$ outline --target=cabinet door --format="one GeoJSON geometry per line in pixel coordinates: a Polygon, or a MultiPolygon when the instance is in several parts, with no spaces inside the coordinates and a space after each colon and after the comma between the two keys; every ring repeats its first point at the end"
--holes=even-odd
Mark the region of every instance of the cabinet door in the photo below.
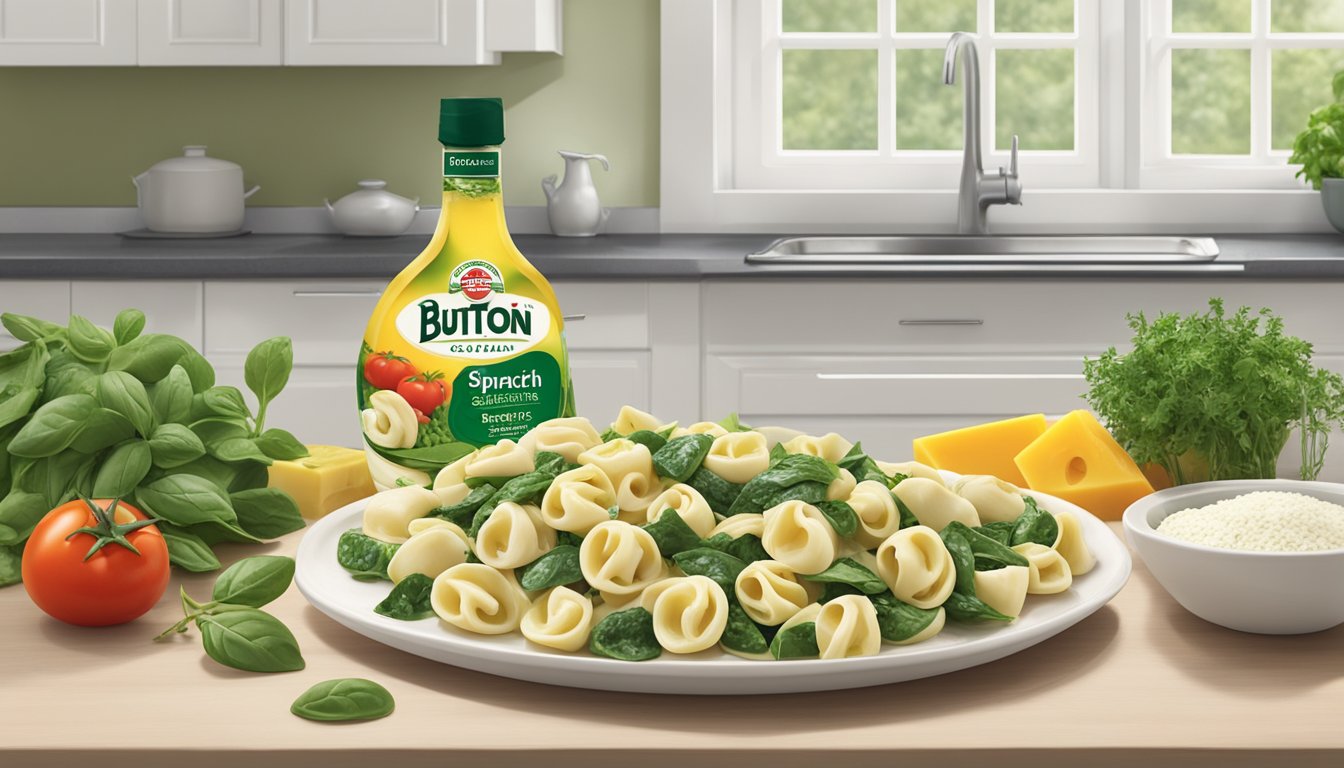
{"type": "Polygon", "coordinates": [[[71,284],[70,299],[73,311],[86,317],[96,324],[111,329],[116,316],[122,309],[133,308],[141,310],[146,316],[145,333],[163,333],[178,336],[199,350],[203,347],[204,329],[203,287],[200,282],[177,281],[129,282],[76,281],[71,284]]]}
{"type": "MultiPolygon", "coordinates": [[[[0,281],[0,314],[5,312],[30,316],[65,325],[70,313],[70,283],[63,281],[0,281]]],[[[19,347],[21,343],[0,326],[0,353],[19,347]]]]}
{"type": "Polygon", "coordinates": [[[575,391],[576,408],[578,415],[587,417],[600,431],[614,421],[621,407],[626,404],[644,410],[651,409],[650,374],[650,354],[646,351],[580,351],[571,352],[570,361],[571,378],[575,391]]]}
{"type": "Polygon", "coordinates": [[[258,66],[282,64],[282,0],[138,0],[138,60],[140,65],[161,65],[258,66]]]}
{"type": "Polygon", "coordinates": [[[485,50],[481,29],[484,16],[484,0],[287,0],[285,12],[285,63],[291,65],[462,65],[499,63],[499,55],[485,50]]]}
{"type": "MultiPolygon", "coordinates": [[[[354,448],[363,447],[355,394],[355,372],[353,364],[348,366],[328,366],[296,365],[284,390],[268,407],[264,426],[287,429],[305,444],[339,445],[354,448]]],[[[253,396],[245,385],[242,362],[233,359],[225,363],[212,361],[215,365],[218,384],[235,386],[244,392],[248,403],[255,407],[253,396]]]]}
{"type": "Polygon", "coordinates": [[[136,37],[136,0],[0,0],[0,65],[19,66],[124,66],[137,64],[136,37]]]}

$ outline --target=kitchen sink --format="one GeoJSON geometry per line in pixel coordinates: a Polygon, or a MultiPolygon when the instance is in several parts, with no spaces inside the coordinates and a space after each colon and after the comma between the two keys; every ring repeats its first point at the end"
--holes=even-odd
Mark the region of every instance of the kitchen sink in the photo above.
{"type": "Polygon", "coordinates": [[[754,264],[1003,264],[1099,264],[1194,264],[1211,262],[1219,255],[1215,240],[1204,237],[1142,236],[820,236],[816,237],[794,237],[777,240],[764,250],[746,255],[746,262],[754,264]]]}

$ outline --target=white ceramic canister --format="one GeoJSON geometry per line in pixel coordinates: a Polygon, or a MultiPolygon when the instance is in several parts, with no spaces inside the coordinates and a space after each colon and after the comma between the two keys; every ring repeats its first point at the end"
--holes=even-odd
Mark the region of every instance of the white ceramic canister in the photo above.
{"type": "Polygon", "coordinates": [[[386,181],[371,179],[357,182],[359,189],[340,198],[334,203],[328,200],[324,201],[336,229],[347,236],[392,236],[404,233],[410,226],[420,208],[418,198],[412,200],[386,190],[386,181]]]}
{"type": "Polygon", "coordinates": [[[160,161],[132,179],[137,189],[137,203],[147,228],[153,231],[169,233],[226,233],[241,230],[244,220],[244,200],[259,190],[258,185],[244,191],[243,171],[239,165],[225,160],[206,156],[204,146],[185,146],[183,155],[160,161]]]}

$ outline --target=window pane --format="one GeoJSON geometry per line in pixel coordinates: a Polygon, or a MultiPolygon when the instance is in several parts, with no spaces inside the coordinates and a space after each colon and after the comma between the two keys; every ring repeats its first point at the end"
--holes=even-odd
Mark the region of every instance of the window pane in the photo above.
{"type": "Polygon", "coordinates": [[[897,50],[896,55],[896,145],[898,149],[960,149],[962,145],[962,87],[959,79],[954,88],[942,83],[943,50],[916,50],[897,50]]]}
{"type": "Polygon", "coordinates": [[[1251,0],[1172,0],[1172,31],[1176,33],[1249,33],[1251,22],[1251,0]]]}
{"type": "Polygon", "coordinates": [[[1272,78],[1272,149],[1291,149],[1294,138],[1306,125],[1308,115],[1316,108],[1333,102],[1332,79],[1334,73],[1344,68],[1344,50],[1273,50],[1271,54],[1272,78]]]}
{"type": "Polygon", "coordinates": [[[1250,149],[1250,50],[1177,49],[1172,52],[1171,123],[1173,154],[1248,154],[1250,149]]]}
{"type": "Polygon", "coordinates": [[[1344,4],[1338,0],[1274,0],[1271,5],[1271,31],[1276,32],[1296,33],[1315,32],[1344,32],[1344,4]]]}
{"type": "Polygon", "coordinates": [[[1074,53],[1073,49],[1029,50],[1002,49],[996,52],[996,147],[1005,150],[1010,147],[1012,134],[1019,135],[1022,150],[1074,150],[1074,53]]]}
{"type": "Polygon", "coordinates": [[[782,11],[782,29],[784,33],[797,32],[877,32],[877,0],[784,0],[782,11]]]}
{"type": "Polygon", "coordinates": [[[1074,0],[997,0],[995,4],[995,26],[997,31],[1013,33],[1072,33],[1074,29],[1074,0]]]}
{"type": "Polygon", "coordinates": [[[973,32],[977,31],[976,0],[896,0],[896,31],[906,33],[967,31],[973,32]]]}
{"type": "Polygon", "coordinates": [[[877,52],[842,50],[784,50],[783,55],[783,149],[872,150],[877,148],[877,52]]]}

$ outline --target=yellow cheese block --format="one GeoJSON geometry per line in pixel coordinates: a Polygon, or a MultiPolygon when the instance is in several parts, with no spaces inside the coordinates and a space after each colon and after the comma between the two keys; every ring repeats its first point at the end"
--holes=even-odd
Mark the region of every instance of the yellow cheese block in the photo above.
{"type": "Polygon", "coordinates": [[[914,460],[937,468],[965,474],[988,474],[1020,486],[1026,484],[1013,458],[1025,447],[1045,432],[1047,424],[1043,414],[1034,414],[1005,420],[987,423],[917,438],[913,443],[914,460]]]}
{"type": "Polygon", "coordinates": [[[349,503],[375,494],[365,455],[362,451],[343,447],[322,445],[308,445],[310,456],[295,460],[275,461],[269,469],[269,486],[285,490],[298,502],[302,516],[309,520],[319,518],[349,503]]]}
{"type": "Polygon", "coordinates": [[[1102,425],[1088,411],[1076,410],[1063,417],[1017,455],[1015,461],[1030,488],[1065,499],[1103,519],[1118,520],[1132,502],[1153,492],[1153,487],[1133,460],[1102,425]]]}

